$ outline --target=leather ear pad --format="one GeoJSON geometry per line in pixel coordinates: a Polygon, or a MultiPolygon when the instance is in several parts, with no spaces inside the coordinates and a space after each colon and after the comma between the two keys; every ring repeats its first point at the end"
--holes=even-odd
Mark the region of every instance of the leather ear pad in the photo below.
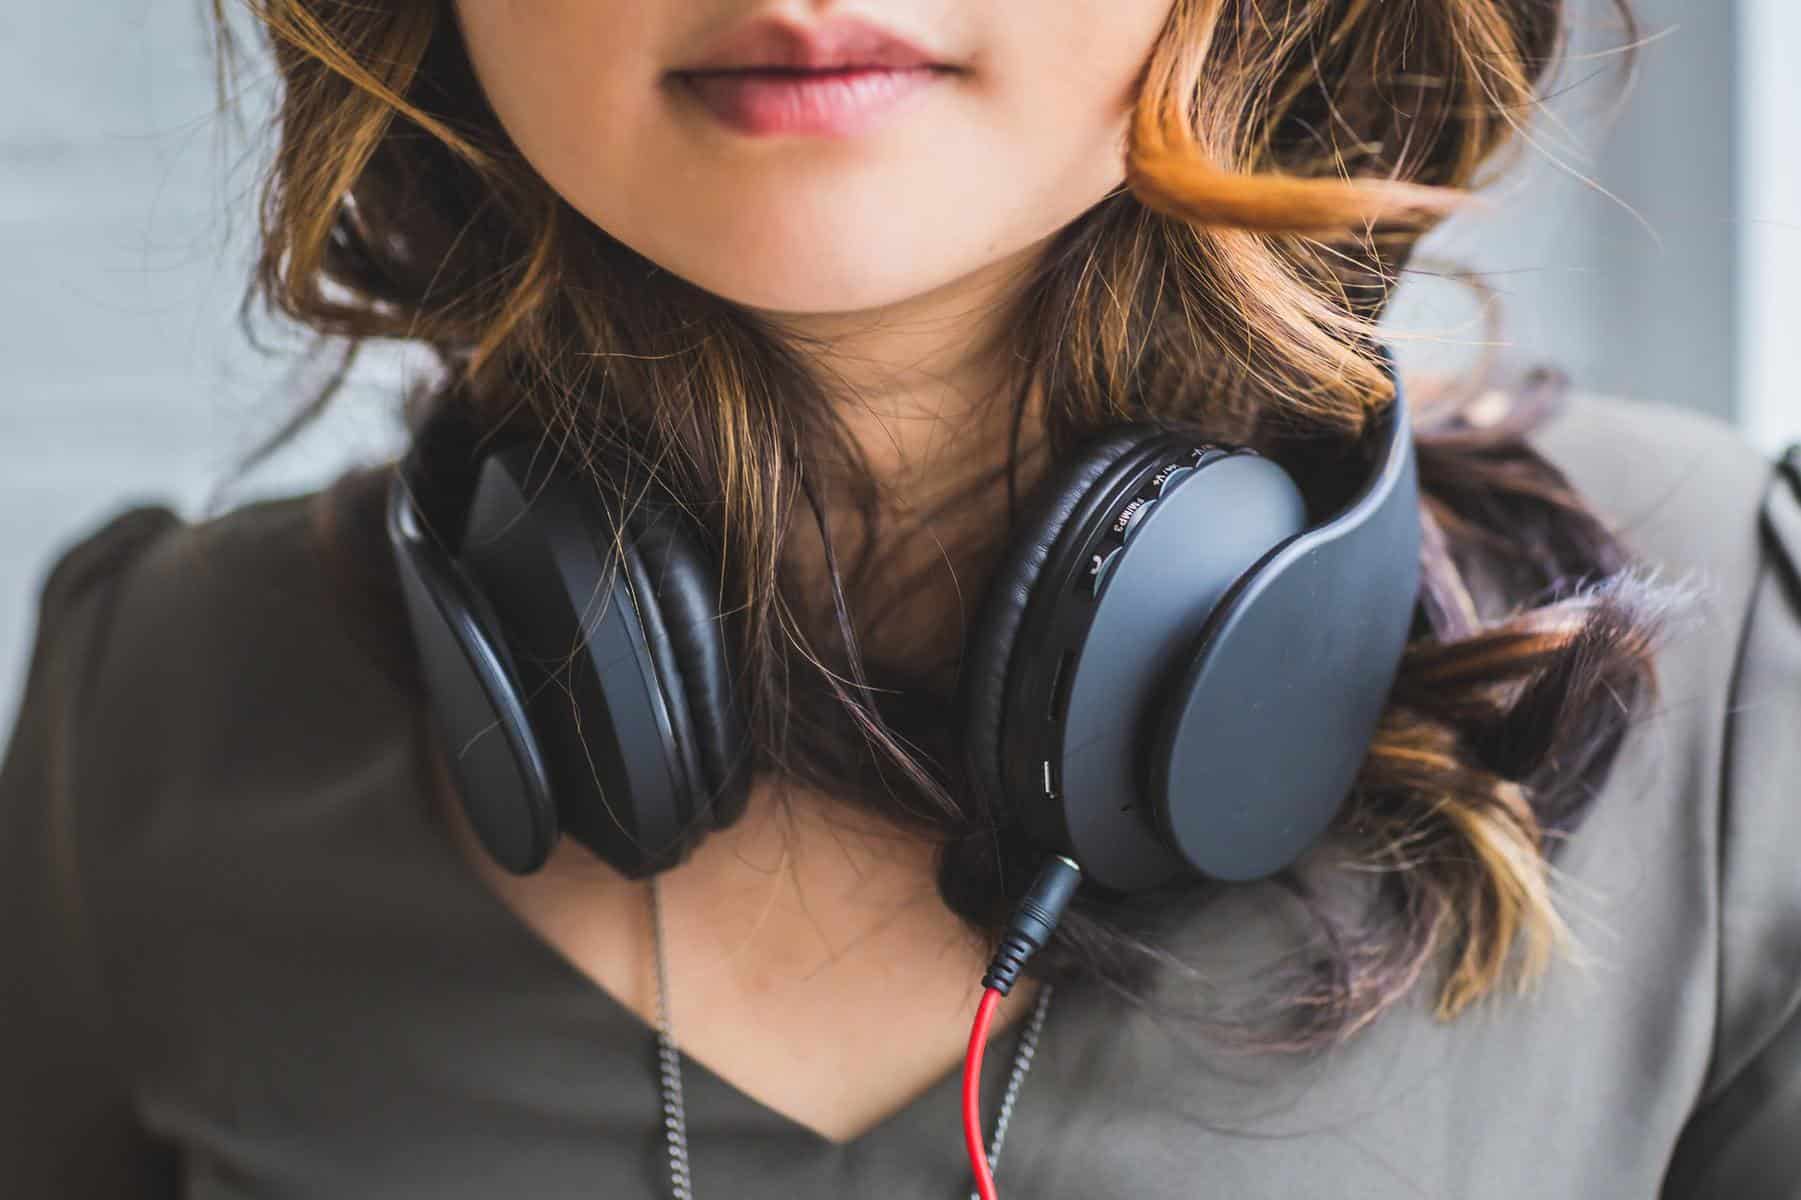
{"type": "Polygon", "coordinates": [[[683,710],[672,715],[695,749],[701,776],[694,782],[706,792],[696,800],[705,805],[711,797],[710,811],[699,814],[707,827],[725,827],[742,814],[747,793],[746,748],[735,697],[715,564],[686,525],[684,516],[672,503],[648,494],[635,507],[629,521],[631,539],[656,608],[644,616],[648,630],[659,625],[665,638],[649,638],[672,708],[683,710]]]}
{"type": "Polygon", "coordinates": [[[1001,766],[1001,727],[1014,646],[1035,586],[1055,544],[1092,489],[1128,454],[1163,435],[1155,426],[1139,424],[1118,428],[1086,444],[1063,467],[1053,470],[1031,494],[986,587],[983,602],[965,649],[959,675],[967,754],[973,784],[985,790],[995,805],[1004,805],[1006,798],[1001,766]]]}

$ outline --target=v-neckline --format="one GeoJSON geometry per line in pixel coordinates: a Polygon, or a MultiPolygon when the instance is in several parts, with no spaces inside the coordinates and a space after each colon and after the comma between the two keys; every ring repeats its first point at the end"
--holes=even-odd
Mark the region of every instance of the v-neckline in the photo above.
{"type": "MultiPolygon", "coordinates": [[[[559,986],[574,993],[653,1046],[658,1030],[606,986],[578,966],[561,948],[544,936],[484,881],[465,855],[440,806],[455,803],[454,798],[440,797],[434,786],[428,741],[413,761],[426,760],[415,773],[415,784],[422,794],[422,823],[435,852],[447,859],[447,871],[459,889],[474,896],[476,905],[490,915],[498,936],[550,974],[559,986]]],[[[805,1121],[761,1100],[693,1055],[681,1044],[679,1018],[675,1029],[691,1120],[703,1106],[693,1102],[710,1090],[769,1125],[782,1137],[803,1142],[813,1154],[847,1154],[889,1139],[902,1125],[917,1125],[929,1111],[947,1139],[958,1139],[962,1065],[959,1061],[894,1110],[849,1139],[837,1140],[805,1121]]],[[[990,1037],[983,1063],[983,1095],[991,1105],[999,1096],[1029,1020],[1026,1016],[990,1037]]]]}

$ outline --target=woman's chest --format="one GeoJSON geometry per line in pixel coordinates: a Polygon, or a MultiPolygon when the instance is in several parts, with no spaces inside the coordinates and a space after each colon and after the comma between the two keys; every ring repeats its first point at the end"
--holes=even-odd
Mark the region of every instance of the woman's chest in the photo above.
{"type": "MultiPolygon", "coordinates": [[[[1578,1021],[1564,1034],[1498,1020],[1491,1030],[1454,1032],[1403,1011],[1339,1054],[1286,1065],[1223,1061],[1148,1019],[1072,991],[1057,998],[1016,1101],[998,1174],[1003,1196],[1049,1200],[1223,1196],[1639,1197],[1653,1195],[1705,1055],[1683,1044],[1655,1077],[1649,1047],[1619,1032],[1596,1037],[1578,1021]]],[[[186,1148],[192,1197],[490,1197],[503,1191],[552,1196],[669,1196],[655,1050],[649,1038],[616,1021],[601,1021],[565,981],[501,959],[516,974],[455,981],[452,1002],[419,977],[408,984],[375,970],[359,993],[290,979],[287,1011],[229,1022],[148,1077],[141,1096],[151,1128],[186,1148]]],[[[952,1081],[942,1081],[864,1135],[842,1146],[822,1139],[689,1060],[683,1068],[694,1195],[706,1198],[957,1197],[969,1194],[952,1081]]],[[[1007,1039],[990,1058],[990,1121],[1014,1043],[1007,1039]]]]}

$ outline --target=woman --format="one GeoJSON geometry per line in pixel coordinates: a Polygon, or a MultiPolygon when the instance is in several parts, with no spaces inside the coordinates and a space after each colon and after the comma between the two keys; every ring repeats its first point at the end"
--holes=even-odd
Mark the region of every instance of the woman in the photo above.
{"type": "MultiPolygon", "coordinates": [[[[190,525],[160,507],[131,509],[63,555],[44,584],[35,654],[0,783],[5,935],[17,968],[1,1007],[8,1196],[957,1196],[971,1187],[957,1126],[958,1069],[983,970],[1042,849],[1019,792],[972,777],[969,658],[988,587],[1044,512],[1043,488],[1122,422],[1257,451],[1299,483],[1310,519],[1348,503],[1397,398],[1371,330],[1416,238],[1455,204],[1528,108],[1560,36],[1557,0],[1160,0],[625,3],[621,0],[367,4],[258,2],[284,86],[256,288],[272,306],[353,350],[369,338],[419,339],[444,366],[413,398],[415,432],[453,418],[473,437],[529,446],[608,503],[671,496],[712,563],[738,735],[719,750],[749,782],[645,881],[572,836],[506,865],[431,702],[443,692],[383,522],[396,464],[190,525]]],[[[975,1132],[1006,1144],[997,1180],[1009,1196],[1793,1196],[1801,1174],[1801,886],[1792,867],[1801,753],[1801,486],[1713,423],[1663,410],[1567,397],[1539,370],[1416,397],[1419,581],[1405,653],[1329,825],[1295,862],[1255,880],[1179,875],[1148,888],[1084,887],[996,1016],[975,1132]]],[[[1332,674],[1271,653],[1298,709],[1332,674]]],[[[1231,764],[1253,778],[1311,747],[1300,739],[1231,764]]],[[[1294,631],[1359,611],[1331,591],[1294,631]]],[[[1236,508],[1188,536],[1208,542],[1239,527],[1236,508]]]]}

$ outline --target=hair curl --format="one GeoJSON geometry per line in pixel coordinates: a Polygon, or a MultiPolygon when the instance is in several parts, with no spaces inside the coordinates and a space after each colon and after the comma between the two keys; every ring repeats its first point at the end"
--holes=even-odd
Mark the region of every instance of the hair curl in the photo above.
{"type": "MultiPolygon", "coordinates": [[[[589,464],[631,430],[648,452],[632,461],[704,513],[724,561],[756,764],[860,803],[942,842],[941,893],[974,928],[993,935],[1023,854],[1013,813],[989,810],[962,782],[944,675],[861,658],[858,642],[878,623],[870,581],[882,558],[865,528],[861,556],[831,555],[835,621],[814,622],[784,583],[783,556],[797,504],[813,507],[828,549],[835,547],[812,489],[827,467],[860,462],[805,354],[747,311],[658,270],[576,213],[524,162],[484,100],[447,7],[434,1],[247,0],[267,32],[282,83],[276,156],[261,201],[261,257],[248,297],[342,345],[343,367],[370,338],[429,345],[444,372],[411,403],[468,403],[484,422],[533,430],[589,464]]],[[[1145,73],[1127,148],[1126,183],[1060,232],[1017,301],[1013,438],[1005,479],[1010,503],[1019,485],[1019,430],[1029,395],[1043,396],[1043,445],[1053,460],[1098,427],[1129,416],[1263,449],[1320,490],[1345,475],[1366,421],[1393,398],[1371,350],[1374,325],[1417,238],[1456,203],[1531,108],[1561,40],[1561,0],[1177,0],[1145,73]]],[[[1489,385],[1442,398],[1419,433],[1426,571],[1413,636],[1380,731],[1328,841],[1335,861],[1361,867],[1378,885],[1367,913],[1336,915],[1298,870],[1279,875],[1320,934],[1301,978],[1285,978],[1247,1044],[1301,1049],[1344,1037],[1393,1003],[1442,959],[1436,1010],[1447,1019],[1509,980],[1528,986],[1568,937],[1552,897],[1550,843],[1578,824],[1633,716],[1652,693],[1660,603],[1613,536],[1524,437],[1559,387],[1543,370],[1518,380],[1506,420],[1466,421],[1463,403],[1489,385]]],[[[1168,896],[1083,899],[1039,965],[1048,975],[1097,977],[1133,993],[1157,959],[1155,914],[1205,906],[1215,887],[1168,896]]],[[[342,540],[392,612],[375,544],[342,540]]],[[[373,492],[380,475],[366,470],[339,482],[373,492]]],[[[330,384],[296,418],[323,408],[330,384]]]]}

